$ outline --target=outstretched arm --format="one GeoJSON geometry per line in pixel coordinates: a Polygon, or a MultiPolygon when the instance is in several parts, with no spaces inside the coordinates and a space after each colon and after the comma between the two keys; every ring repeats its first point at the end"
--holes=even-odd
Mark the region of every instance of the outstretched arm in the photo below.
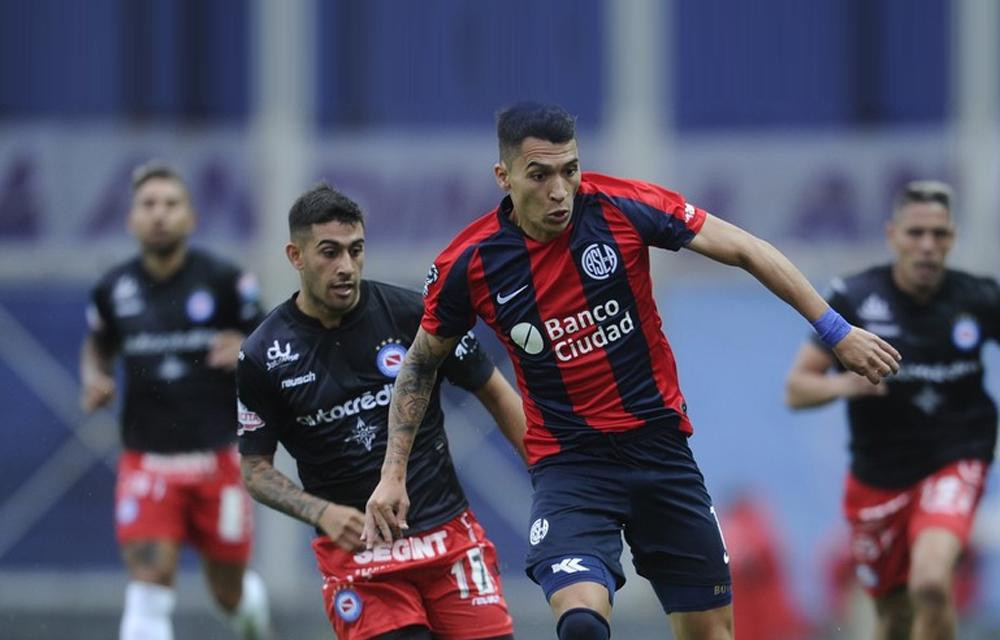
{"type": "MultiPolygon", "coordinates": [[[[794,308],[815,326],[830,310],[825,300],[819,295],[800,271],[780,252],[770,244],[735,226],[711,215],[707,215],[704,225],[688,246],[695,251],[724,264],[740,267],[749,272],[776,295],[794,308]]],[[[846,325],[849,330],[843,337],[830,345],[834,353],[847,369],[864,376],[874,384],[898,370],[899,353],[883,339],[863,329],[846,325]]]]}
{"type": "Polygon", "coordinates": [[[439,367],[456,345],[458,338],[441,339],[428,333],[421,328],[417,333],[397,376],[389,409],[387,447],[381,473],[381,480],[367,503],[363,538],[369,548],[380,539],[390,543],[408,527],[406,520],[409,503],[405,485],[408,460],[418,428],[421,423],[434,388],[439,367]]]}
{"type": "Polygon", "coordinates": [[[484,385],[475,391],[475,395],[493,417],[504,436],[512,445],[526,464],[527,456],[524,443],[524,437],[526,430],[526,420],[521,399],[514,390],[500,371],[494,367],[493,373],[484,385]]]}
{"type": "Polygon", "coordinates": [[[821,406],[841,397],[849,398],[867,395],[884,395],[889,391],[885,381],[874,385],[867,379],[852,372],[828,373],[835,363],[833,357],[829,352],[810,342],[806,342],[800,349],[787,377],[785,401],[788,406],[794,409],[801,409],[821,406]]]}
{"type": "Polygon", "coordinates": [[[306,492],[280,471],[273,467],[273,455],[242,455],[241,460],[241,469],[244,482],[250,495],[261,503],[322,530],[340,547],[349,551],[358,551],[364,548],[360,538],[364,522],[363,513],[351,507],[335,504],[306,492]]]}

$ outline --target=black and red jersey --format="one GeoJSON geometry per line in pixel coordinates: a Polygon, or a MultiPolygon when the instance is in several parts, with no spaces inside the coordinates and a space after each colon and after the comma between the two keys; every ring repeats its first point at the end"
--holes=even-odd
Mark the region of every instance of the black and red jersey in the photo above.
{"type": "Polygon", "coordinates": [[[620,432],[651,424],[663,423],[689,434],[693,431],[679,387],[673,353],[663,333],[652,292],[648,246],[677,250],[689,243],[703,225],[707,213],[686,202],[681,195],[652,184],[585,172],[575,198],[571,222],[566,231],[548,243],[538,242],[525,235],[510,218],[512,206],[509,198],[464,229],[436,259],[426,280],[423,329],[442,338],[462,335],[474,324],[477,314],[495,331],[511,357],[529,425],[525,441],[531,463],[585,443],[596,432],[620,432]]]}
{"type": "MultiPolygon", "coordinates": [[[[980,277],[956,270],[948,270],[940,288],[928,303],[918,303],[894,284],[891,265],[881,265],[833,282],[827,301],[850,323],[877,334],[892,344],[902,355],[899,372],[887,379],[888,394],[856,397],[847,402],[850,431],[851,472],[865,484],[887,488],[907,487],[952,462],[973,457],[991,462],[997,438],[997,408],[984,387],[983,346],[989,340],[1000,340],[1000,285],[992,278],[980,277]]],[[[817,345],[825,349],[815,336],[811,337],[817,345]]]]}

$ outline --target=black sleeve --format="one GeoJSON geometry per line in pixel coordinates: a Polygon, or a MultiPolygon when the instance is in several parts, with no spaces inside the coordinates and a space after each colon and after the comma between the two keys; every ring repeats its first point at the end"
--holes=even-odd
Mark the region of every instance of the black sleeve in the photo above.
{"type": "Polygon", "coordinates": [[[120,335],[115,324],[115,318],[110,305],[107,287],[102,280],[91,292],[91,297],[86,310],[86,318],[89,332],[101,348],[110,351],[116,351],[120,345],[120,335]]]}
{"type": "Polygon", "coordinates": [[[441,369],[442,374],[452,383],[468,391],[473,392],[481,388],[489,379],[495,368],[494,364],[480,344],[472,331],[468,331],[459,340],[453,352],[444,362],[441,369]]]}
{"type": "Polygon", "coordinates": [[[275,452],[279,439],[280,416],[274,390],[269,383],[263,369],[241,351],[237,366],[237,408],[238,420],[237,431],[240,453],[254,455],[269,455],[275,452]]]}
{"type": "Polygon", "coordinates": [[[988,326],[987,330],[989,337],[995,341],[1000,342],[1000,283],[994,278],[985,278],[986,292],[985,298],[988,306],[988,326]]]}

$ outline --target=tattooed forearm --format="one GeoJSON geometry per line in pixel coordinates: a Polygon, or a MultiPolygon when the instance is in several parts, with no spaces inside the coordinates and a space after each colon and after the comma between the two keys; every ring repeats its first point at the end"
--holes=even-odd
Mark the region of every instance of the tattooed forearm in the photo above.
{"type": "Polygon", "coordinates": [[[438,368],[451,351],[457,339],[442,340],[426,333],[420,329],[407,353],[403,364],[397,376],[389,411],[387,451],[382,470],[394,468],[405,471],[409,456],[416,433],[422,421],[435,385],[438,368]]]}
{"type": "Polygon", "coordinates": [[[327,501],[307,493],[274,467],[271,456],[243,455],[241,461],[241,470],[247,490],[254,499],[268,506],[307,523],[315,526],[327,505],[327,501]]]}

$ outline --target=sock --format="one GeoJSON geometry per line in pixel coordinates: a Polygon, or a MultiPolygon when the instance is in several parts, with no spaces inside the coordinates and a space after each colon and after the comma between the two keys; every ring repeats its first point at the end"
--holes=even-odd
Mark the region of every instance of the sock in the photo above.
{"type": "Polygon", "coordinates": [[[170,617],[175,605],[175,595],[172,588],[146,582],[132,581],[126,587],[125,606],[120,626],[120,640],[173,640],[172,624],[170,617]]]}
{"type": "Polygon", "coordinates": [[[241,599],[236,611],[229,618],[232,625],[240,635],[242,640],[263,640],[270,637],[270,621],[268,601],[265,585],[261,577],[253,571],[248,569],[244,573],[241,599]]]}
{"type": "Polygon", "coordinates": [[[560,618],[557,625],[557,635],[560,640],[608,640],[610,636],[610,629],[606,620],[594,610],[583,608],[573,608],[565,612],[560,618]]]}

